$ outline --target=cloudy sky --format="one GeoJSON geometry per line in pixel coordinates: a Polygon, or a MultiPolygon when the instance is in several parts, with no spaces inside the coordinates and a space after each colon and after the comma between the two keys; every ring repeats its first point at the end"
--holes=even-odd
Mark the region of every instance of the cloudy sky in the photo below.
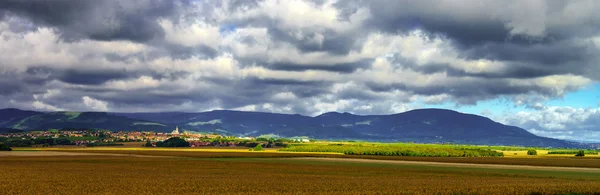
{"type": "Polygon", "coordinates": [[[228,109],[316,115],[328,111],[349,112],[357,114],[390,114],[420,108],[445,108],[487,116],[502,123],[519,126],[541,136],[592,141],[600,141],[600,47],[600,2],[595,0],[565,1],[497,1],[493,0],[459,1],[439,0],[391,1],[369,0],[264,1],[242,0],[213,1],[175,0],[90,1],[64,0],[0,0],[0,107],[47,111],[63,110],[129,112],[166,111],[204,111],[216,109],[228,109]]]}

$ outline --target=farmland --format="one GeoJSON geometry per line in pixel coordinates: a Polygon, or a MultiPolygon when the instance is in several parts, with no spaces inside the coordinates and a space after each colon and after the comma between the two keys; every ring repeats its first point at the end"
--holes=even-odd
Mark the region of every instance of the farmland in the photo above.
{"type": "MultiPolygon", "coordinates": [[[[541,148],[527,147],[505,146],[462,145],[446,144],[426,144],[404,143],[388,143],[366,142],[317,142],[313,143],[293,143],[288,145],[288,147],[280,149],[280,151],[297,152],[328,152],[341,153],[349,155],[387,156],[409,156],[432,157],[515,157],[520,158],[525,157],[529,158],[550,157],[572,157],[580,150],[553,148],[541,148]],[[528,155],[527,150],[534,150],[538,153],[535,155],[528,155]]],[[[587,158],[600,158],[598,154],[598,150],[584,150],[587,158]]]]}
{"type": "MultiPolygon", "coordinates": [[[[549,151],[548,154],[576,154],[579,152],[576,150],[557,150],[553,151],[549,151]]],[[[583,150],[585,155],[598,155],[598,153],[597,151],[583,150]]]]}
{"type": "Polygon", "coordinates": [[[491,149],[474,147],[466,147],[446,145],[420,144],[402,144],[404,143],[394,144],[368,143],[362,144],[330,144],[326,145],[310,144],[296,144],[286,148],[282,148],[281,151],[306,152],[330,152],[341,153],[351,155],[368,155],[391,156],[412,156],[435,157],[500,157],[504,154],[491,149]]]}
{"type": "Polygon", "coordinates": [[[249,151],[247,147],[214,147],[178,148],[140,147],[140,142],[113,147],[15,147],[13,151],[0,153],[0,191],[6,194],[72,194],[79,193],[112,194],[204,194],[212,193],[227,194],[351,194],[355,193],[370,194],[530,194],[557,194],[573,192],[587,194],[600,192],[600,160],[591,149],[585,157],[576,157],[570,154],[547,154],[553,151],[572,151],[555,149],[537,148],[538,155],[532,156],[525,153],[532,148],[516,147],[399,143],[333,142],[293,143],[284,148],[267,148],[263,151],[249,151]],[[418,155],[389,155],[384,151],[411,151],[418,155]],[[465,151],[474,153],[464,156],[465,151]]]}
{"type": "Polygon", "coordinates": [[[600,191],[600,174],[596,173],[540,170],[518,170],[486,168],[462,168],[438,166],[408,165],[361,162],[335,162],[304,159],[260,158],[146,158],[115,156],[89,156],[14,157],[4,157],[0,163],[0,175],[0,189],[6,194],[73,194],[77,193],[112,194],[206,194],[210,193],[227,194],[253,193],[266,194],[317,194],[321,193],[338,194],[365,193],[424,194],[439,193],[443,194],[462,193],[489,194],[519,194],[540,193],[549,194],[573,192],[591,193],[600,191]]]}
{"type": "Polygon", "coordinates": [[[97,154],[143,155],[148,156],[182,157],[199,158],[283,158],[306,157],[320,157],[335,158],[358,159],[389,160],[412,161],[434,162],[455,163],[490,164],[515,165],[546,166],[573,167],[581,167],[600,168],[600,159],[592,158],[558,157],[515,158],[481,157],[472,157],[468,158],[462,157],[424,157],[402,156],[385,156],[363,155],[345,155],[337,153],[298,152],[281,152],[274,150],[268,150],[261,152],[249,152],[248,150],[234,149],[221,149],[217,148],[203,149],[167,149],[129,148],[99,148],[87,148],[83,149],[63,148],[44,149],[36,148],[18,148],[15,150],[38,151],[46,151],[76,153],[97,154]]]}

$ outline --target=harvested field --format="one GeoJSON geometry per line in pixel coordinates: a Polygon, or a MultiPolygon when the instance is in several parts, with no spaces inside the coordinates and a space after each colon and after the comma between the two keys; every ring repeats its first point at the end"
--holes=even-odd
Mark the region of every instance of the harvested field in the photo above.
{"type": "Polygon", "coordinates": [[[335,158],[352,158],[369,159],[392,160],[418,161],[437,162],[460,163],[487,164],[519,165],[544,166],[571,167],[577,167],[600,168],[600,158],[588,158],[566,157],[558,158],[560,157],[538,158],[517,158],[495,157],[481,157],[467,158],[445,157],[413,157],[391,156],[377,156],[355,155],[340,155],[335,158]]]}
{"type": "Polygon", "coordinates": [[[300,157],[296,159],[318,161],[341,162],[371,163],[395,164],[406,165],[418,165],[433,166],[448,167],[471,168],[485,168],[500,169],[523,170],[543,170],[558,171],[581,172],[600,173],[600,168],[593,168],[571,167],[564,167],[542,166],[520,165],[491,164],[458,163],[444,162],[411,161],[397,160],[387,160],[365,159],[343,158],[329,158],[307,157],[300,157]]]}
{"type": "Polygon", "coordinates": [[[170,150],[100,150],[96,149],[88,150],[66,150],[59,150],[63,152],[90,153],[99,153],[116,154],[137,155],[160,156],[195,157],[196,158],[260,158],[286,157],[318,157],[341,158],[366,159],[394,160],[413,161],[439,162],[458,163],[487,164],[520,165],[543,166],[568,167],[577,167],[600,168],[600,159],[592,158],[577,158],[573,157],[565,158],[514,158],[492,157],[468,157],[464,158],[458,157],[416,157],[394,156],[381,156],[359,155],[347,155],[320,153],[270,152],[236,152],[232,151],[222,152],[218,149],[213,149],[212,152],[200,151],[194,151],[190,150],[184,151],[176,149],[170,150]]]}
{"type": "Polygon", "coordinates": [[[390,194],[452,194],[461,193],[484,194],[526,194],[535,193],[550,194],[572,192],[589,193],[600,192],[600,175],[593,173],[575,173],[569,172],[513,170],[420,166],[412,165],[377,164],[364,162],[327,162],[291,159],[220,158],[216,159],[180,158],[140,158],[109,156],[64,156],[60,157],[3,157],[0,163],[0,190],[5,194],[184,194],[352,194],[360,193],[365,194],[385,193],[390,194]]]}

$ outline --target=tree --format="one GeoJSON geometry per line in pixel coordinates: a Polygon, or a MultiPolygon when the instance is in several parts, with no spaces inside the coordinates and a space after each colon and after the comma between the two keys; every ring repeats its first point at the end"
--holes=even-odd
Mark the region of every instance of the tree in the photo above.
{"type": "Polygon", "coordinates": [[[181,138],[177,137],[173,137],[168,139],[163,142],[159,142],[155,145],[158,147],[190,147],[190,143],[181,138]]]}
{"type": "Polygon", "coordinates": [[[147,141],[144,145],[144,147],[153,147],[152,143],[149,141],[147,141]]]}
{"type": "Polygon", "coordinates": [[[530,149],[527,151],[527,155],[537,155],[537,151],[534,149],[530,149]]]}
{"type": "Polygon", "coordinates": [[[68,139],[66,138],[59,138],[55,140],[55,143],[58,145],[73,145],[75,144],[68,139]]]}
{"type": "Polygon", "coordinates": [[[0,151],[12,151],[12,149],[6,145],[4,143],[0,142],[0,151]]]}
{"type": "Polygon", "coordinates": [[[261,144],[258,144],[254,149],[254,151],[264,151],[264,150],[261,144]]]}
{"type": "Polygon", "coordinates": [[[256,137],[256,141],[268,141],[267,138],[261,137],[257,138],[256,137]]]}
{"type": "Polygon", "coordinates": [[[585,155],[585,151],[583,150],[579,150],[576,154],[575,156],[580,157],[584,157],[585,155]]]}

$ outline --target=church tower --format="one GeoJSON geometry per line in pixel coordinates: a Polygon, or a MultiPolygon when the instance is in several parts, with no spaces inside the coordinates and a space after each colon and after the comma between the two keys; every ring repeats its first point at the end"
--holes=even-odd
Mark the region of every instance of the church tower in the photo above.
{"type": "Polygon", "coordinates": [[[177,125],[176,128],[176,129],[172,131],[171,135],[172,134],[179,134],[179,130],[177,125]]]}

